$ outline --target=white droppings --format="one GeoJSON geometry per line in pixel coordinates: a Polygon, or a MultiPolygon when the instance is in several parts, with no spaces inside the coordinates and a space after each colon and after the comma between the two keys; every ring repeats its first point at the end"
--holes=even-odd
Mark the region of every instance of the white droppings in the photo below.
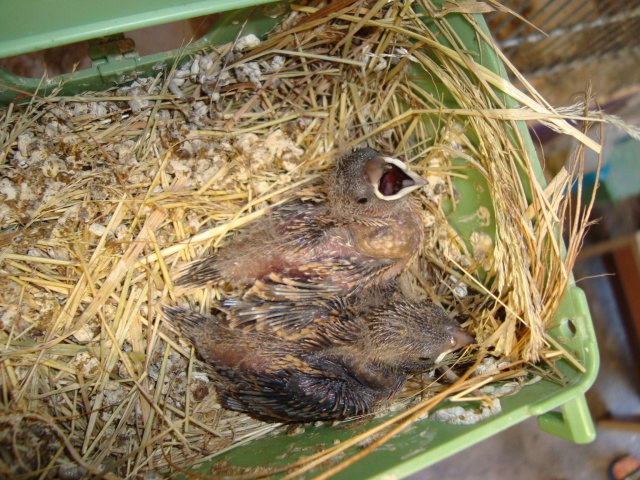
{"type": "Polygon", "coordinates": [[[493,250],[493,242],[490,236],[483,232],[472,232],[470,239],[473,250],[473,255],[475,260],[479,261],[483,261],[491,257],[493,250]]]}

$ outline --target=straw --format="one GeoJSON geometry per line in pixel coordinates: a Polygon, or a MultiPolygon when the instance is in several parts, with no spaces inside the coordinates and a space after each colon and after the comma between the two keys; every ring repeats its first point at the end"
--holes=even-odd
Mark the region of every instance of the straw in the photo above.
{"type": "Polygon", "coordinates": [[[195,351],[162,323],[159,305],[178,301],[206,312],[218,289],[183,293],[172,284],[172,268],[223,247],[228,236],[260,219],[294,197],[316,198],[320,176],[339,152],[366,144],[391,155],[402,155],[430,184],[415,195],[427,223],[421,255],[401,281],[404,288],[441,305],[475,335],[480,344],[444,361],[436,381],[427,374],[409,382],[402,402],[407,408],[380,425],[335,446],[280,467],[246,471],[247,476],[284,474],[291,478],[332,463],[320,479],[334,474],[371,452],[445,400],[489,399],[477,389],[510,378],[522,385],[539,375],[560,384],[564,381],[554,362],[563,361],[584,372],[580,358],[549,335],[559,303],[572,282],[571,271],[587,227],[592,202],[571,204],[570,185],[581,182],[584,147],[599,151],[599,144],[586,135],[589,122],[619,122],[579,105],[559,110],[548,105],[503,57],[506,67],[526,88],[526,93],[478,63],[482,58],[469,52],[446,20],[453,11],[473,24],[478,40],[492,42],[471,14],[501,7],[494,2],[436,6],[429,1],[407,2],[380,0],[371,4],[346,1],[295,5],[263,43],[243,53],[234,52],[234,42],[200,54],[164,74],[109,91],[67,96],[33,97],[27,106],[11,105],[0,111],[0,160],[7,174],[1,189],[7,200],[0,206],[0,309],[3,329],[0,333],[1,439],[7,440],[13,465],[2,465],[12,476],[43,477],[73,465],[85,475],[130,479],[147,471],[178,472],[282,428],[222,408],[195,351]],[[546,187],[541,185],[521,122],[542,122],[580,141],[573,168],[560,172],[546,187]],[[459,184],[472,178],[489,193],[489,202],[470,215],[457,217],[459,184]],[[448,223],[456,218],[460,223],[479,222],[473,234],[464,237],[448,223]],[[490,352],[499,367],[483,375],[478,369],[490,352]],[[40,456],[43,439],[52,441],[54,453],[40,456]],[[32,434],[36,425],[47,433],[40,440],[32,434]],[[354,455],[348,447],[371,442],[354,455]],[[429,80],[447,90],[434,91],[429,80]]]}

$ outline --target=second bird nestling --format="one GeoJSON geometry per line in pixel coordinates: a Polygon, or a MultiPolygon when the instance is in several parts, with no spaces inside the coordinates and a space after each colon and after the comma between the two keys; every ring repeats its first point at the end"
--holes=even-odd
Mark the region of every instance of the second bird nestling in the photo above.
{"type": "Polygon", "coordinates": [[[271,274],[325,286],[333,286],[339,294],[347,295],[371,285],[385,285],[405,270],[422,245],[424,230],[421,212],[409,194],[427,183],[401,161],[384,155],[371,148],[362,148],[354,151],[337,159],[324,179],[325,200],[319,202],[315,201],[294,200],[278,207],[242,231],[212,256],[179,267],[173,279],[177,293],[227,282],[234,287],[241,286],[250,287],[258,280],[268,281],[271,274]]]}
{"type": "Polygon", "coordinates": [[[303,302],[227,300],[221,303],[219,313],[214,316],[203,315],[176,307],[164,307],[165,316],[173,326],[189,339],[210,370],[221,404],[227,408],[248,413],[263,420],[294,421],[336,420],[369,414],[384,401],[391,399],[400,391],[408,375],[430,369],[446,354],[473,342],[473,338],[468,334],[438,306],[429,302],[409,302],[396,296],[376,306],[358,305],[347,299],[318,297],[315,301],[303,302]]]}

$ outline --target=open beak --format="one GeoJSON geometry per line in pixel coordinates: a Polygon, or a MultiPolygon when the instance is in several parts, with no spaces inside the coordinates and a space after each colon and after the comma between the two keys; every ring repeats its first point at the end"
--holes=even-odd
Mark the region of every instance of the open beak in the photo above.
{"type": "Polygon", "coordinates": [[[427,184],[427,181],[415,172],[409,171],[405,163],[400,160],[389,157],[382,157],[386,165],[378,181],[374,186],[374,192],[377,197],[383,200],[388,201],[399,199],[427,184]]]}

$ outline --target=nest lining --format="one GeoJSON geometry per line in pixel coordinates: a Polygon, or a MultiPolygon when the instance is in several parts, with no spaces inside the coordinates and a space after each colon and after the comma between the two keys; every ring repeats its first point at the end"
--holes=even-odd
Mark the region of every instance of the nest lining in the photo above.
{"type": "MultiPolygon", "coordinates": [[[[2,466],[12,474],[38,476],[50,470],[70,476],[103,471],[116,479],[188,464],[279,428],[220,408],[192,349],[163,327],[156,305],[175,300],[169,272],[176,263],[205,255],[231,233],[293,195],[314,196],[313,185],[334,156],[345,149],[368,145],[392,155],[402,155],[430,184],[417,194],[425,216],[426,240],[419,259],[402,282],[444,306],[453,315],[466,317],[465,326],[476,335],[482,347],[450,361],[470,367],[447,381],[428,375],[410,381],[402,401],[404,419],[418,418],[446,397],[498,398],[504,391],[477,390],[488,380],[512,379],[520,386],[534,375],[554,376],[526,365],[541,358],[547,363],[562,356],[581,368],[579,361],[546,334],[565,288],[586,222],[582,216],[572,223],[565,257],[558,236],[568,204],[563,194],[573,175],[561,175],[544,190],[538,185],[520,133],[512,120],[537,118],[582,139],[539,99],[514,93],[459,46],[454,32],[430,2],[420,2],[424,13],[405,4],[380,2],[368,6],[354,5],[328,19],[328,5],[295,6],[265,43],[228,44],[191,59],[166,75],[141,79],[120,89],[70,98],[36,98],[27,107],[10,106],[2,112],[2,168],[0,218],[0,303],[4,349],[1,371],[3,406],[1,442],[17,461],[2,466]],[[480,175],[493,200],[458,220],[477,226],[468,236],[460,236],[447,221],[460,199],[457,179],[468,180],[472,169],[480,175]],[[445,86],[458,107],[449,107],[411,72],[413,66],[445,86]],[[506,108],[492,86],[500,85],[533,110],[506,108]],[[421,23],[424,15],[434,16],[435,34],[421,23]],[[439,47],[438,36],[444,36],[455,48],[439,47]]],[[[211,288],[187,299],[202,310],[223,293],[211,288]]],[[[379,428],[364,435],[377,436],[370,449],[396,431],[396,426],[381,436],[379,428]]],[[[310,457],[305,469],[318,460],[310,457]]]]}

